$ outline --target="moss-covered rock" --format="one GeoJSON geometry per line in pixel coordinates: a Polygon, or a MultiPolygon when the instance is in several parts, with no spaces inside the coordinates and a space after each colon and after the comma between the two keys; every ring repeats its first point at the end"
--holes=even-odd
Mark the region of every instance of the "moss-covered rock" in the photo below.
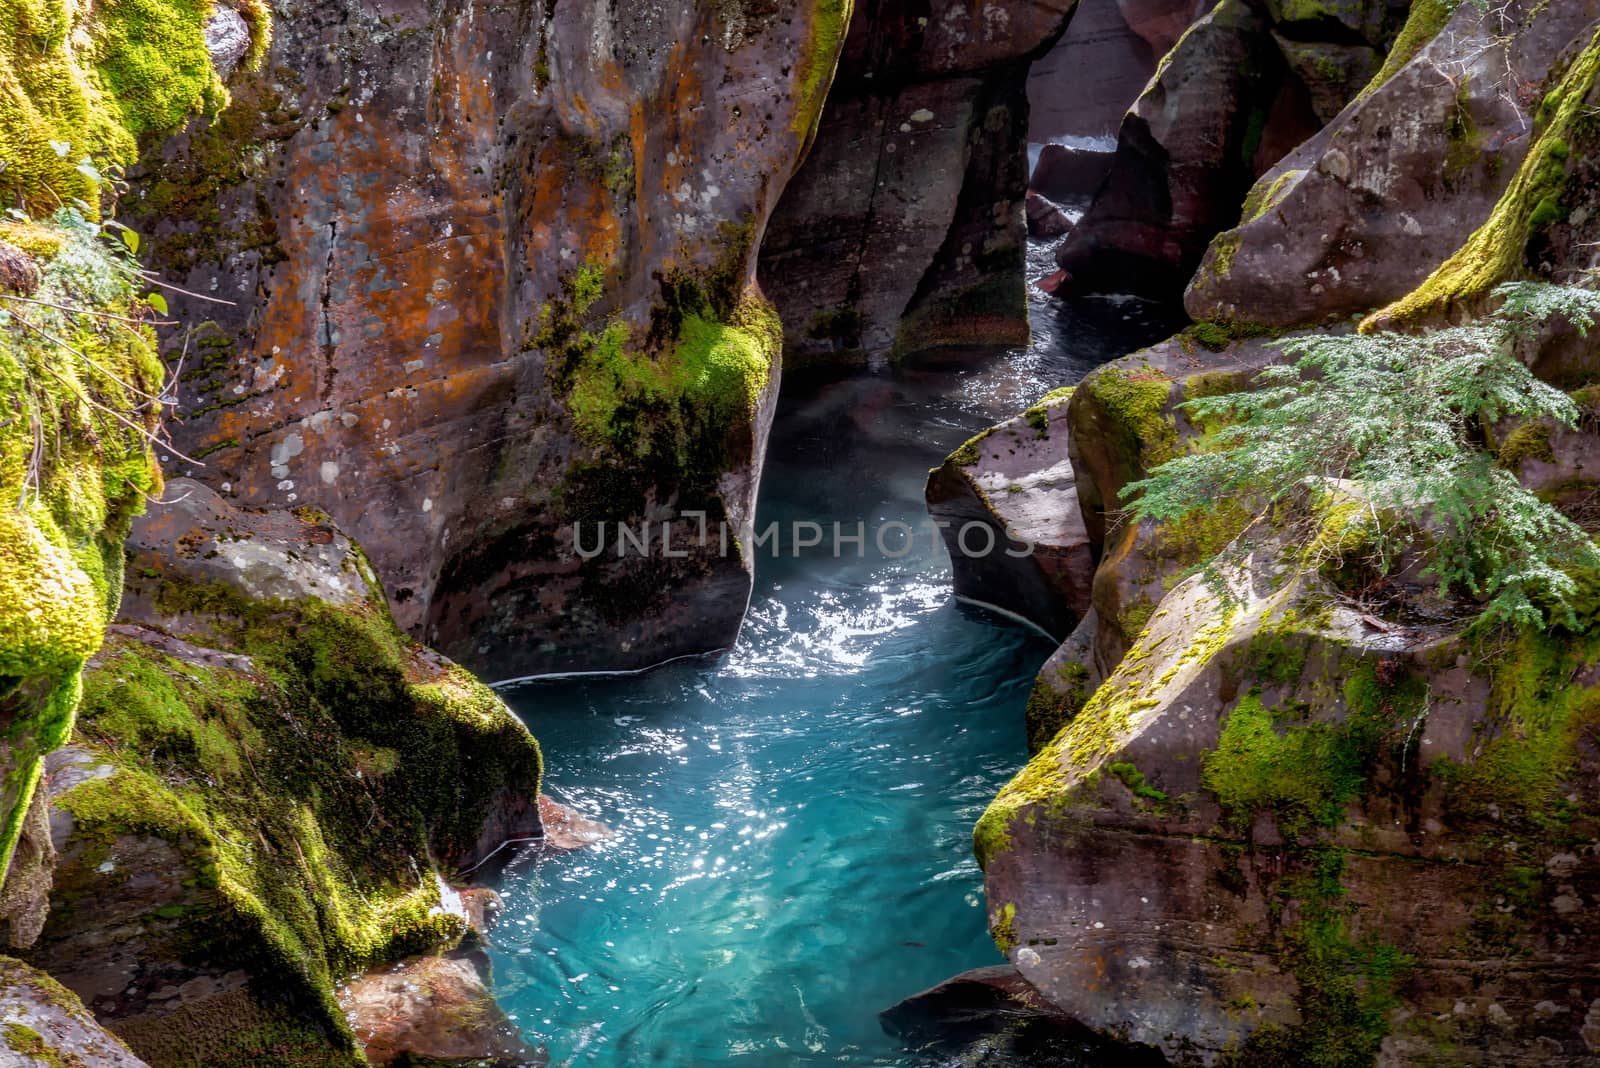
{"type": "Polygon", "coordinates": [[[349,1064],[360,1059],[332,991],[337,980],[372,964],[454,942],[465,929],[464,915],[440,877],[480,860],[507,838],[537,834],[541,761],[537,744],[496,695],[460,668],[399,634],[359,552],[318,515],[270,516],[232,510],[190,483],[183,501],[154,509],[136,532],[127,613],[88,672],[74,746],[56,758],[51,802],[62,818],[54,911],[31,958],[72,988],[145,1059],[164,1065],[349,1064]],[[329,596],[274,597],[257,591],[300,592],[312,585],[329,596]]]}
{"type": "MultiPolygon", "coordinates": [[[[204,25],[213,5],[205,0],[132,0],[88,6],[52,0],[0,1],[0,201],[10,214],[0,229],[8,265],[0,297],[0,457],[0,679],[0,883],[4,882],[45,753],[62,742],[71,728],[82,664],[95,650],[121,590],[122,540],[145,495],[161,481],[149,445],[159,417],[163,375],[137,269],[135,235],[103,229],[96,220],[116,203],[118,175],[135,160],[140,140],[178,127],[193,113],[218,111],[228,99],[208,52],[204,25]]],[[[265,6],[249,5],[260,41],[268,34],[265,6]]]]}
{"type": "Polygon", "coordinates": [[[1600,990],[1579,934],[1600,871],[1583,846],[1600,827],[1593,755],[1582,740],[1600,715],[1597,638],[1561,631],[1486,639],[1468,636],[1460,625],[1354,609],[1307,565],[1303,547],[1282,544],[1225,570],[1227,596],[1197,575],[1167,594],[1120,665],[996,799],[977,826],[974,845],[985,868],[992,923],[1005,923],[1005,952],[1047,1000],[1100,1030],[1218,1063],[1366,1065],[1383,1055],[1406,1064],[1496,1063],[1514,1057],[1550,1066],[1589,1056],[1583,1022],[1600,990]]]}
{"type": "Polygon", "coordinates": [[[1413,322],[1482,300],[1496,284],[1528,274],[1530,244],[1545,230],[1560,222],[1589,199],[1592,190],[1588,182],[1574,175],[1579,163],[1600,140],[1600,126],[1595,117],[1596,86],[1600,68],[1600,30],[1590,30],[1581,39],[1583,47],[1564,64],[1556,67],[1546,81],[1546,91],[1535,112],[1533,141],[1506,189],[1483,223],[1451,257],[1407,295],[1368,317],[1362,324],[1363,331],[1413,322]]]}
{"type": "Polygon", "coordinates": [[[1247,198],[1238,225],[1216,237],[1185,293],[1185,306],[1194,319],[1259,323],[1281,328],[1342,321],[1406,297],[1495,213],[1494,233],[1508,243],[1518,243],[1510,228],[1519,224],[1495,208],[1536,139],[1536,95],[1504,92],[1505,84],[1537,85],[1546,79],[1561,50],[1576,36],[1588,40],[1591,14],[1576,6],[1530,2],[1503,9],[1443,0],[1418,0],[1390,51],[1388,61],[1353,103],[1261,177],[1247,198]]]}
{"type": "Polygon", "coordinates": [[[73,312],[0,298],[0,395],[5,398],[0,428],[0,685],[0,881],[4,876],[45,755],[66,739],[77,702],[81,666],[96,649],[120,594],[123,538],[145,495],[160,485],[149,442],[156,426],[162,370],[150,330],[137,324],[142,304],[123,251],[102,237],[97,226],[70,210],[49,225],[28,227],[51,238],[37,244],[41,281],[32,299],[84,311],[73,312]]]}

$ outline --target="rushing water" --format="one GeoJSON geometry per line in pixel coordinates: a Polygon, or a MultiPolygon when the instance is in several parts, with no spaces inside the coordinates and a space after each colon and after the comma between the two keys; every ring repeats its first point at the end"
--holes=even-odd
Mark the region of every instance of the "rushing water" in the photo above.
{"type": "Polygon", "coordinates": [[[496,993],[531,1041],[547,1045],[557,1065],[921,1065],[879,1026],[878,1011],[959,971],[1001,961],[987,935],[980,872],[971,856],[970,829],[986,804],[1024,759],[1023,709],[1031,678],[1052,646],[1029,629],[954,603],[948,557],[924,522],[923,485],[927,470],[970,434],[1163,329],[1139,304],[1097,301],[1056,308],[1033,348],[990,359],[827,383],[786,382],[764,479],[759,521],[907,522],[917,529],[910,553],[891,560],[868,537],[863,556],[834,557],[831,545],[760,562],[749,617],[735,650],[717,661],[678,663],[638,677],[537,682],[506,694],[544,745],[551,794],[616,828],[614,840],[580,853],[513,864],[500,880],[507,907],[494,936],[496,993]]]}

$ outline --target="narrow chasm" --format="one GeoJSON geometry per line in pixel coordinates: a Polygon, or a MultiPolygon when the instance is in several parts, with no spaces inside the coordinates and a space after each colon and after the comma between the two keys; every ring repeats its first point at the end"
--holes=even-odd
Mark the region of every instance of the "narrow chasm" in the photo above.
{"type": "Polygon", "coordinates": [[[1600,9],[1586,0],[721,0],[351,5],[344,0],[0,0],[0,1065],[27,1068],[527,1068],[847,1065],[892,1068],[1326,1068],[1600,1064],[1600,594],[1600,9]]]}

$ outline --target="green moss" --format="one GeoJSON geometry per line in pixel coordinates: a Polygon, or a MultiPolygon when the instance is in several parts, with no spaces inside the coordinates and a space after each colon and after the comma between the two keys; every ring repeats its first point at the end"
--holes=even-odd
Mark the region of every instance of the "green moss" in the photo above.
{"type": "Polygon", "coordinates": [[[781,329],[769,304],[753,293],[724,324],[695,314],[685,319],[672,353],[662,360],[628,349],[630,334],[625,325],[613,322],[598,338],[590,356],[577,370],[568,403],[579,432],[590,445],[612,447],[623,452],[649,451],[655,438],[639,431],[638,421],[644,412],[665,411],[681,422],[680,456],[696,423],[721,427],[751,423],[781,344],[781,329]]]}
{"type": "Polygon", "coordinates": [[[202,30],[212,6],[207,0],[113,0],[99,13],[102,19],[96,66],[106,87],[111,91],[122,113],[122,124],[136,138],[178,127],[192,114],[217,112],[227,103],[227,96],[210,63],[202,30]]]}
{"type": "MultiPolygon", "coordinates": [[[[159,608],[208,621],[219,642],[251,657],[249,673],[179,661],[136,642],[116,637],[86,681],[78,738],[119,768],[115,775],[85,782],[58,799],[88,842],[136,832],[166,838],[185,858],[190,897],[166,902],[151,915],[175,925],[186,955],[244,968],[284,995],[322,1035],[321,1048],[352,1046],[346,1026],[331,997],[334,981],[371,964],[451,942],[463,932],[458,917],[438,910],[437,882],[417,858],[453,859],[470,855],[499,795],[535,797],[542,767],[537,745],[494,694],[462,670],[429,656],[399,633],[381,606],[342,610],[319,602],[253,602],[230,588],[163,582],[153,593],[159,608]]],[[[170,1064],[215,1066],[259,1063],[238,1052],[170,1064]]],[[[276,1034],[280,1021],[261,1025],[276,1034]]]]}
{"type": "Polygon", "coordinates": [[[1170,800],[1167,794],[1149,785],[1144,774],[1133,764],[1128,762],[1114,762],[1107,765],[1106,771],[1118,779],[1137,797],[1154,802],[1158,805],[1165,805],[1170,800]]]}
{"type": "Polygon", "coordinates": [[[1078,389],[1088,394],[1109,420],[1108,435],[1112,437],[1112,447],[1118,455],[1136,463],[1130,465],[1130,472],[1148,472],[1178,453],[1178,437],[1174,418],[1165,411],[1171,394],[1172,379],[1156,370],[1130,371],[1110,367],[1090,376],[1078,389]]]}
{"type": "MultiPolygon", "coordinates": [[[[159,417],[158,394],[163,374],[151,331],[92,314],[139,317],[142,287],[122,243],[104,240],[90,220],[114,200],[116,186],[101,179],[134,162],[139,139],[175,128],[196,111],[216,111],[227,99],[206,54],[202,25],[212,9],[208,0],[115,0],[85,7],[53,0],[0,0],[0,206],[21,211],[4,225],[4,236],[41,263],[41,301],[84,310],[78,313],[8,301],[0,312],[0,498],[7,503],[0,511],[0,676],[29,681],[9,698],[7,745],[14,754],[0,791],[0,879],[4,877],[20,818],[38,775],[37,760],[70,729],[80,667],[95,648],[120,595],[123,539],[145,496],[160,485],[146,439],[159,417]]],[[[249,5],[260,45],[266,42],[265,7],[249,5]]]]}
{"type": "Polygon", "coordinates": [[[715,265],[701,272],[673,271],[661,279],[661,297],[651,312],[649,330],[642,333],[614,314],[595,329],[590,324],[606,293],[607,269],[600,259],[590,259],[563,282],[564,294],[544,306],[533,344],[547,352],[546,379],[553,394],[565,397],[579,435],[589,446],[613,457],[655,461],[656,466],[690,475],[690,480],[712,486],[729,464],[730,435],[738,428],[750,426],[782,349],[782,326],[770,304],[743,280],[754,228],[749,224],[722,226],[723,253],[715,265]]]}
{"type": "Polygon", "coordinates": [[[991,929],[991,935],[997,948],[1002,954],[1006,954],[1019,943],[1015,927],[1015,904],[1007,902],[999,912],[998,916],[991,929]]]}
{"type": "MultiPolygon", "coordinates": [[[[1307,172],[1303,170],[1286,170],[1269,182],[1264,178],[1255,185],[1247,195],[1242,207],[1241,216],[1241,226],[1257,220],[1273,209],[1287,194],[1291,186],[1307,172]]],[[[1220,271],[1225,275],[1228,271],[1220,271]]]]}
{"type": "Polygon", "coordinates": [[[1519,471],[1523,462],[1529,459],[1536,459],[1549,463],[1555,460],[1551,444],[1549,426],[1536,422],[1517,425],[1499,446],[1496,457],[1499,465],[1513,472],[1519,471]]]}
{"type": "Polygon", "coordinates": [[[1049,414],[1051,407],[1069,401],[1076,387],[1068,386],[1051,391],[1042,398],[1039,403],[1025,410],[1023,416],[1026,422],[1035,432],[1035,438],[1043,440],[1049,438],[1049,414]]]}
{"type": "Polygon", "coordinates": [[[1561,79],[1543,110],[1549,119],[1488,219],[1469,237],[1465,244],[1407,296],[1370,316],[1360,325],[1364,333],[1445,313],[1455,305],[1485,297],[1494,286],[1523,272],[1526,248],[1531,238],[1542,228],[1562,217],[1561,201],[1568,188],[1567,163],[1572,153],[1567,138],[1586,124],[1593,124],[1585,103],[1600,70],[1600,35],[1598,31],[1561,79]]]}
{"type": "MultiPolygon", "coordinates": [[[[192,114],[218,111],[228,100],[206,52],[202,27],[213,6],[205,0],[122,0],[81,8],[55,0],[2,0],[0,8],[0,124],[0,199],[22,202],[34,215],[52,211],[76,197],[98,206],[100,181],[77,167],[80,160],[92,159],[100,171],[132,165],[140,138],[177,128],[192,114]],[[51,142],[69,146],[65,152],[56,151],[51,142]]],[[[258,58],[269,36],[264,4],[247,5],[254,37],[252,59],[258,58]]]]}
{"type": "MultiPolygon", "coordinates": [[[[1265,325],[1238,321],[1213,320],[1195,323],[1180,334],[1180,339],[1191,341],[1208,351],[1221,352],[1230,347],[1236,341],[1254,338],[1265,338],[1279,336],[1283,331],[1265,325]]],[[[1229,372],[1211,372],[1189,377],[1194,378],[1205,378],[1211,375],[1234,375],[1229,372]]]]}
{"type": "Polygon", "coordinates": [[[996,432],[999,426],[988,428],[970,438],[959,447],[947,458],[948,462],[964,467],[971,467],[980,462],[982,456],[980,447],[983,441],[996,432]]]}
{"type": "Polygon", "coordinates": [[[1140,597],[1124,608],[1119,615],[1118,622],[1125,636],[1133,639],[1142,633],[1155,613],[1156,605],[1149,597],[1140,597]]]}
{"type": "Polygon", "coordinates": [[[1275,906],[1280,913],[1293,902],[1299,917],[1279,935],[1279,958],[1296,979],[1296,1005],[1300,1019],[1293,1027],[1271,1024],[1257,1028],[1239,1049],[1228,1051],[1219,1062],[1227,1068],[1363,1068],[1371,1066],[1390,1027],[1390,1016],[1400,1006],[1399,987],[1415,966],[1415,959],[1392,945],[1350,933],[1353,907],[1347,902],[1341,880],[1345,857],[1342,850],[1321,846],[1290,854],[1291,870],[1279,884],[1275,906]]]}
{"type": "Polygon", "coordinates": [[[1591,633],[1581,636],[1555,631],[1493,637],[1473,658],[1487,668],[1492,688],[1489,720],[1481,726],[1469,761],[1437,760],[1429,767],[1444,785],[1451,814],[1462,820],[1484,821],[1524,832],[1562,832],[1574,813],[1566,799],[1584,738],[1600,723],[1600,687],[1575,685],[1572,679],[1600,654],[1600,639],[1591,633]]]}
{"type": "Polygon", "coordinates": [[[1088,670],[1084,665],[1074,662],[1066,662],[1050,677],[1042,673],[1031,690],[1025,713],[1029,754],[1033,755],[1041,751],[1082,708],[1089,698],[1088,670]]]}
{"type": "Polygon", "coordinates": [[[35,1059],[52,1068],[64,1064],[55,1051],[48,1046],[43,1037],[35,1030],[23,1024],[15,1022],[9,1022],[0,1027],[0,1036],[8,1049],[17,1054],[35,1059]]]}
{"type": "Polygon", "coordinates": [[[1459,0],[1413,0],[1406,21],[1391,47],[1383,65],[1356,97],[1358,101],[1368,97],[1417,55],[1443,28],[1459,4],[1459,0]]]}
{"type": "Polygon", "coordinates": [[[1077,786],[1092,781],[1096,763],[1116,752],[1138,715],[1160,705],[1154,693],[1174,680],[1186,667],[1203,667],[1231,640],[1236,609],[1228,607],[1194,633],[1182,650],[1162,661],[1172,668],[1159,680],[1152,682],[1149,677],[1155,651],[1170,640],[1170,635],[1142,635],[1111,677],[1098,687],[1082,708],[993,799],[974,828],[974,853],[981,867],[1012,845],[1011,828],[1025,810],[1037,808],[1059,819],[1069,811],[1077,786]]]}
{"type": "MultiPolygon", "coordinates": [[[[1345,687],[1346,718],[1339,722],[1306,722],[1304,707],[1265,708],[1257,689],[1243,695],[1225,719],[1217,747],[1203,757],[1202,785],[1215,796],[1230,820],[1236,827],[1248,827],[1258,812],[1271,812],[1285,836],[1299,837],[1342,822],[1346,806],[1362,791],[1396,722],[1410,721],[1426,699],[1426,685],[1411,677],[1380,680],[1376,664],[1361,663],[1348,675],[1345,687]]],[[[1298,674],[1291,659],[1279,659],[1280,677],[1298,674]]]]}
{"type": "MultiPolygon", "coordinates": [[[[0,788],[0,876],[7,866],[19,823],[38,775],[37,760],[67,737],[77,699],[79,668],[100,645],[103,629],[120,597],[123,559],[120,544],[147,494],[158,490],[159,480],[145,434],[153,430],[158,412],[147,396],[158,392],[163,373],[149,331],[86,315],[74,315],[35,305],[0,307],[0,396],[6,399],[0,423],[0,590],[0,676],[27,682],[8,697],[6,745],[15,756],[0,788]],[[70,351],[44,335],[68,341],[70,351]]],[[[120,253],[77,213],[68,211],[50,223],[55,253],[42,266],[39,300],[131,315],[141,304],[120,253]]]]}
{"type": "Polygon", "coordinates": [[[809,146],[814,138],[828,92],[834,77],[852,15],[854,0],[817,0],[813,13],[810,32],[801,58],[795,92],[795,113],[791,129],[801,137],[803,146],[809,146]]]}

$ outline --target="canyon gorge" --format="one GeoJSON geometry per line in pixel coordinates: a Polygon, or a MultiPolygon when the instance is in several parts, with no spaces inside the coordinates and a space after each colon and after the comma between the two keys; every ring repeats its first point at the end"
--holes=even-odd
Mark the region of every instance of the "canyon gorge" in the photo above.
{"type": "Polygon", "coordinates": [[[0,1064],[31,1068],[622,1065],[1600,1065],[1600,958],[1585,929],[1600,900],[1600,85],[1600,0],[429,0],[0,0],[0,937],[0,1064]]]}

